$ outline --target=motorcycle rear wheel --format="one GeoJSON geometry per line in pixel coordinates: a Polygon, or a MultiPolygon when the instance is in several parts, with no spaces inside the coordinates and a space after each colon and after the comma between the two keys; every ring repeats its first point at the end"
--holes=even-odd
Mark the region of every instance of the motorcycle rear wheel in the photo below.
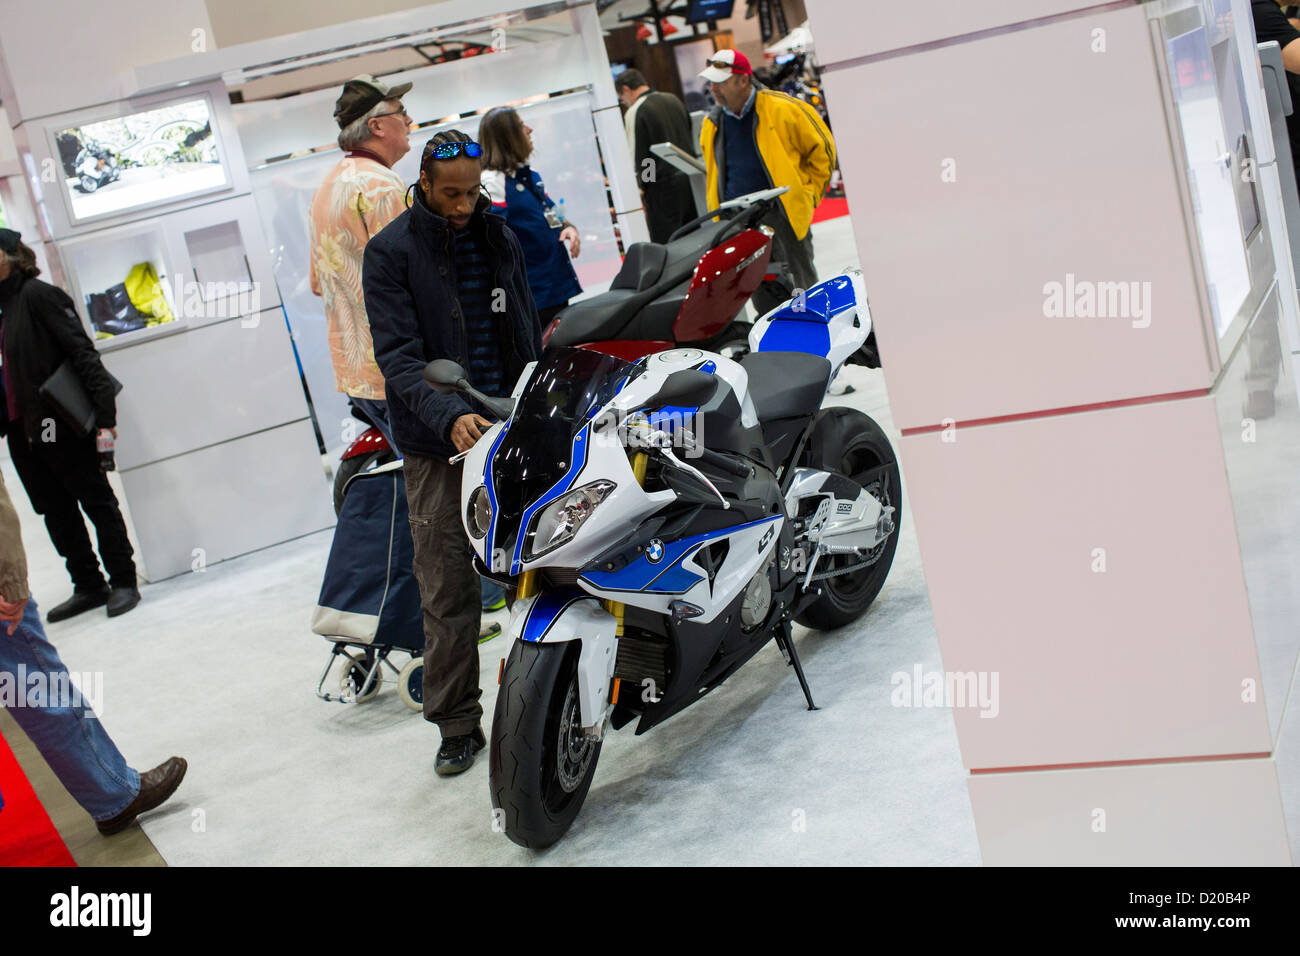
{"type": "MultiPolygon", "coordinates": [[[[887,539],[873,549],[874,563],[860,570],[828,578],[814,584],[821,589],[821,596],[798,616],[797,621],[812,629],[830,630],[847,625],[863,615],[879,593],[891,568],[901,528],[902,497],[900,472],[892,445],[880,426],[865,413],[835,406],[824,410],[822,416],[833,413],[840,417],[840,433],[844,440],[835,444],[833,454],[838,460],[821,461],[818,454],[809,455],[805,462],[806,466],[836,472],[862,485],[865,473],[884,465],[889,465],[886,482],[875,481],[864,486],[880,498],[884,505],[892,505],[894,529],[887,539]]],[[[820,560],[816,573],[862,563],[863,558],[853,555],[838,555],[820,560]]]]}
{"type": "Polygon", "coordinates": [[[570,643],[550,645],[516,641],[506,662],[494,713],[490,743],[489,782],[494,813],[511,841],[532,850],[550,847],[564,835],[581,809],[594,775],[601,744],[582,736],[577,698],[578,645],[570,643]]]}

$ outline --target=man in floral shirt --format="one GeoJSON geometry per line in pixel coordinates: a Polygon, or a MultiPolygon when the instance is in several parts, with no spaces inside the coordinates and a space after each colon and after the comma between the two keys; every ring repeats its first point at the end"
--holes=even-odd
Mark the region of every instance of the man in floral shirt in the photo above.
{"type": "Polygon", "coordinates": [[[340,129],[338,142],[345,154],[314,194],[310,210],[310,289],[323,298],[336,385],[378,427],[395,449],[385,397],[384,378],[376,363],[362,289],[362,255],[367,242],[405,209],[405,186],[391,167],[408,151],[411,122],[400,100],[412,87],[408,82],[391,88],[367,74],[348,81],[338,99],[334,115],[340,129]]]}

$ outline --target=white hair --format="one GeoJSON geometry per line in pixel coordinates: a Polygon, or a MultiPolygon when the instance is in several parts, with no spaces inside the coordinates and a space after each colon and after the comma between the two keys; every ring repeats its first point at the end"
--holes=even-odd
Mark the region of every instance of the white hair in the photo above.
{"type": "Polygon", "coordinates": [[[386,107],[394,100],[382,100],[360,117],[352,121],[340,130],[337,141],[340,148],[346,150],[361,147],[374,136],[368,125],[369,120],[388,111],[386,107]]]}

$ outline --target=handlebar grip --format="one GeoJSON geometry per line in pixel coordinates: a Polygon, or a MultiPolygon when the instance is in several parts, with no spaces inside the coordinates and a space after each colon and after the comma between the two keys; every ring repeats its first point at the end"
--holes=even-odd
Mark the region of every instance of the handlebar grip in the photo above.
{"type": "Polygon", "coordinates": [[[748,478],[752,472],[750,466],[741,464],[719,453],[706,449],[697,449],[698,455],[701,461],[721,470],[726,471],[740,478],[748,478]]]}

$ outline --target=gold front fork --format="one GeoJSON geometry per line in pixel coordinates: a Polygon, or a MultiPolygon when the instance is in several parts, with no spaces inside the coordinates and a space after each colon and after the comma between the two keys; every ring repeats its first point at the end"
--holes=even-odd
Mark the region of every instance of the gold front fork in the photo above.
{"type": "MultiPolygon", "coordinates": [[[[605,607],[614,617],[616,621],[616,636],[622,637],[624,633],[624,623],[625,605],[621,602],[607,600],[603,602],[605,607]]],[[[633,455],[631,462],[633,473],[638,485],[644,487],[648,462],[648,456],[644,453],[639,452],[633,455]]]]}
{"type": "Polygon", "coordinates": [[[520,576],[516,594],[516,599],[523,599],[535,596],[538,592],[539,571],[535,569],[531,569],[523,572],[520,576]]]}

